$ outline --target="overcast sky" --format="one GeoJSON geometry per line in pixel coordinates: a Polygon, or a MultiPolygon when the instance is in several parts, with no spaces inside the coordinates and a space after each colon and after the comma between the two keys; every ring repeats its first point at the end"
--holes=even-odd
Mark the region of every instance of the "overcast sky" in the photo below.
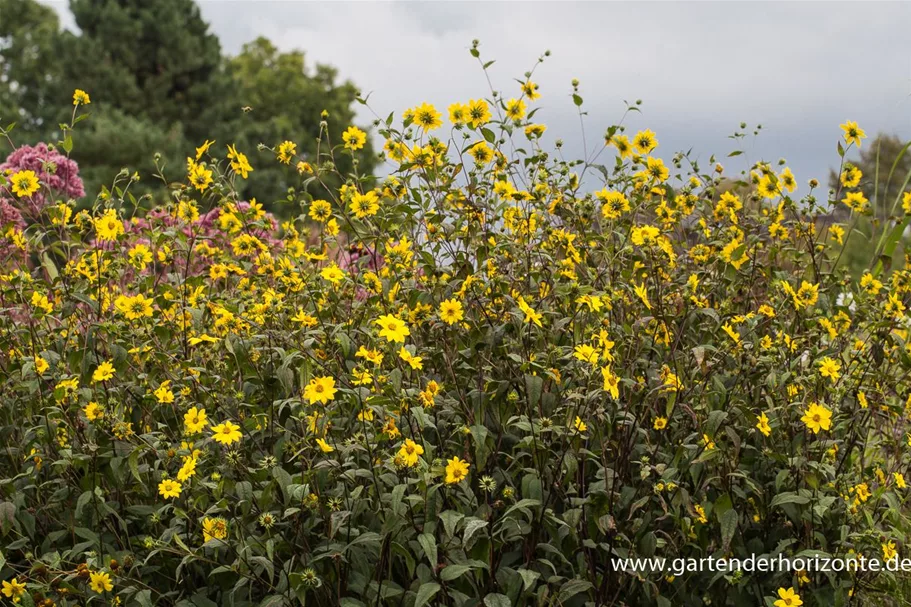
{"type": "MultiPolygon", "coordinates": [[[[828,168],[838,162],[834,144],[841,133],[837,125],[848,119],[858,121],[871,137],[880,130],[911,138],[911,2],[873,3],[795,2],[645,2],[627,3],[513,2],[491,3],[465,2],[392,3],[237,0],[201,0],[200,8],[228,54],[236,54],[245,42],[264,35],[282,49],[303,49],[310,62],[329,63],[362,89],[380,116],[428,101],[443,111],[452,102],[487,95],[488,88],[479,64],[468,53],[472,39],[480,39],[483,59],[497,59],[490,69],[494,87],[513,97],[519,79],[547,48],[553,53],[534,74],[543,94],[535,120],[547,124],[549,138],[564,138],[566,155],[582,156],[580,125],[570,95],[572,77],[581,80],[589,145],[600,140],[605,128],[622,117],[625,100],[643,99],[642,114],[627,119],[630,129],[652,128],[660,141],[658,155],[669,158],[673,152],[692,148],[695,156],[705,163],[713,152],[731,169],[742,169],[749,161],[787,159],[802,186],[811,176],[826,180],[828,168]],[[727,138],[742,121],[764,125],[761,135],[740,147],[727,138]],[[722,159],[738,146],[748,153],[737,158],[722,159]]],[[[65,2],[53,3],[71,25],[65,2]]],[[[361,110],[363,123],[373,116],[361,110]]]]}

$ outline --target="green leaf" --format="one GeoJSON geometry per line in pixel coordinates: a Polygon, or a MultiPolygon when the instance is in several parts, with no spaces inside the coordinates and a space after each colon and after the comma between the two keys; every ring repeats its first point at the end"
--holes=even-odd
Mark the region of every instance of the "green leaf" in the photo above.
{"type": "Polygon", "coordinates": [[[467,565],[448,565],[441,571],[440,578],[443,581],[450,581],[459,577],[465,573],[471,570],[471,567],[467,565]]]}
{"type": "Polygon", "coordinates": [[[524,586],[525,591],[531,590],[534,586],[537,579],[540,578],[540,573],[527,569],[521,568],[523,569],[518,569],[518,572],[522,578],[524,586]]]}
{"type": "Polygon", "coordinates": [[[438,551],[435,536],[430,533],[423,533],[418,537],[418,541],[432,567],[436,567],[438,563],[438,551]]]}
{"type": "Polygon", "coordinates": [[[774,497],[769,507],[774,507],[779,505],[792,503],[797,504],[805,504],[811,501],[809,497],[796,494],[792,492],[785,492],[779,494],[774,497]]]}
{"type": "Polygon", "coordinates": [[[473,545],[472,538],[476,532],[488,525],[488,522],[477,518],[467,518],[463,536],[463,543],[467,551],[473,545]]]}
{"type": "Polygon", "coordinates": [[[508,597],[502,594],[496,593],[488,594],[484,599],[484,605],[487,607],[511,607],[512,604],[508,597]]]}
{"type": "Polygon", "coordinates": [[[577,579],[573,579],[563,584],[560,588],[557,598],[557,604],[563,604],[577,594],[587,591],[593,587],[591,583],[587,581],[577,579]]]}
{"type": "Polygon", "coordinates": [[[153,603],[151,597],[151,590],[145,589],[140,591],[134,596],[134,600],[142,607],[152,607],[153,603]]]}
{"type": "Polygon", "coordinates": [[[421,585],[417,593],[417,597],[415,601],[414,607],[422,607],[427,604],[437,593],[441,589],[440,585],[434,582],[428,582],[421,585]]]}
{"type": "Polygon", "coordinates": [[[654,532],[649,531],[640,538],[638,545],[638,554],[644,557],[651,557],[655,554],[657,543],[657,538],[654,532]]]}
{"type": "Polygon", "coordinates": [[[730,509],[723,513],[720,517],[722,548],[723,551],[727,551],[736,530],[738,521],[738,516],[736,510],[730,509]]]}
{"type": "Polygon", "coordinates": [[[455,533],[455,529],[459,522],[463,519],[465,515],[452,510],[447,510],[439,515],[444,527],[444,529],[448,537],[452,537],[455,533]]]}
{"type": "Polygon", "coordinates": [[[527,396],[530,407],[536,407],[540,401],[543,388],[543,381],[542,377],[535,375],[526,375],[525,379],[527,396]]]}

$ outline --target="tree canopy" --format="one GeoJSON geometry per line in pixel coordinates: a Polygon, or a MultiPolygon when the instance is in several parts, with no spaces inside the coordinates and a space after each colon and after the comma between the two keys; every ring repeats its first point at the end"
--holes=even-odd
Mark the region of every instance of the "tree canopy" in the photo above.
{"type": "MultiPolygon", "coordinates": [[[[110,183],[122,168],[141,175],[136,190],[160,199],[164,194],[164,183],[156,177],[156,154],[167,181],[183,177],[186,156],[207,139],[216,139],[219,145],[235,144],[248,155],[256,168],[242,193],[269,206],[300,181],[293,166],[278,166],[270,149],[286,140],[294,142],[303,161],[315,153],[322,111],[328,111],[340,130],[354,121],[355,85],[339,80],[336,68],[324,65],[307,66],[303,51],[282,52],[264,37],[247,44],[237,56],[227,57],[193,0],[70,0],[78,32],[63,31],[55,11],[32,0],[0,0],[0,127],[16,122],[13,139],[17,145],[42,141],[56,143],[61,137],[59,123],[69,121],[64,108],[77,87],[91,95],[90,121],[79,126],[73,157],[79,163],[89,194],[110,183]]],[[[358,170],[371,174],[376,160],[368,153],[358,170]]],[[[336,142],[340,133],[329,133],[336,142]]]]}

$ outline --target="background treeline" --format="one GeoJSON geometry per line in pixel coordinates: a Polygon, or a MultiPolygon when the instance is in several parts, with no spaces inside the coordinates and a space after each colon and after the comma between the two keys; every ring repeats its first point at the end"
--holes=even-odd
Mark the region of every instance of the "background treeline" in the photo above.
{"type": "MultiPolygon", "coordinates": [[[[60,123],[69,122],[73,89],[80,88],[91,94],[90,120],[78,126],[72,157],[79,162],[87,193],[92,197],[124,167],[142,176],[134,191],[151,194],[150,206],[166,195],[163,182],[155,176],[155,154],[159,154],[168,181],[184,179],[186,157],[207,139],[215,139],[220,147],[232,142],[248,156],[255,169],[240,192],[270,206],[287,195],[287,187],[301,183],[293,162],[287,166],[276,163],[273,152],[258,149],[259,144],[275,148],[283,139],[295,142],[301,161],[314,158],[322,110],[330,112],[330,136],[336,142],[347,125],[354,123],[355,85],[348,81],[340,81],[336,69],[326,65],[306,65],[303,51],[281,52],[264,37],[246,44],[238,56],[227,57],[193,0],[72,0],[70,5],[78,31],[64,31],[54,9],[31,0],[0,0],[0,127],[16,123],[12,138],[16,145],[61,139],[60,123]]],[[[373,154],[365,154],[358,171],[371,174],[375,163],[373,154]]],[[[0,159],[9,154],[8,142],[1,142],[0,159]]],[[[351,166],[339,166],[343,175],[351,166]]],[[[351,162],[342,156],[338,163],[351,162]]]]}

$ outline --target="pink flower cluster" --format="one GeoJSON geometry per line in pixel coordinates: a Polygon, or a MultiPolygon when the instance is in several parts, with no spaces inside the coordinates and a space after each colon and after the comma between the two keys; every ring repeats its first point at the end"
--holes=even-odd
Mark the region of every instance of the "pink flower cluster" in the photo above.
{"type": "Polygon", "coordinates": [[[48,190],[56,197],[64,199],[77,199],[85,196],[84,184],[80,178],[77,163],[57,151],[50,148],[44,142],[33,146],[24,145],[14,150],[0,166],[0,173],[14,173],[25,170],[32,170],[38,177],[42,186],[40,190],[30,197],[15,201],[0,198],[0,225],[12,223],[21,228],[26,222],[24,217],[35,216],[45,207],[54,202],[46,196],[48,190]]]}

